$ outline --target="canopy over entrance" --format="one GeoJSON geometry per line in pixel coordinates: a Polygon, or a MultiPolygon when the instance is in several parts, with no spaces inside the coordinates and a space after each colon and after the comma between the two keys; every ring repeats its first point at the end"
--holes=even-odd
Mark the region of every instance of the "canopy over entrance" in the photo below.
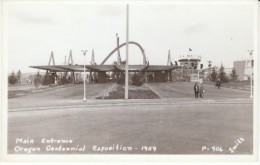
{"type": "MultiPolygon", "coordinates": [[[[29,66],[32,68],[47,70],[53,72],[72,72],[70,71],[79,72],[83,72],[84,66],[84,65],[44,65],[42,66],[29,66]]],[[[143,72],[148,71],[146,72],[153,71],[167,71],[179,68],[177,66],[173,66],[155,65],[129,65],[129,71],[138,72],[143,72]]],[[[107,72],[108,71],[124,71],[125,69],[125,65],[85,65],[86,69],[87,73],[89,71],[97,71],[95,72],[103,71],[107,72]]]]}

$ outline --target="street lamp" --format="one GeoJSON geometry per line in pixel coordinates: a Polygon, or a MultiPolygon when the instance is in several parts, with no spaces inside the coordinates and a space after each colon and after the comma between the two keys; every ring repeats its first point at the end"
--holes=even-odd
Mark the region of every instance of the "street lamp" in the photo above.
{"type": "Polygon", "coordinates": [[[87,50],[82,50],[82,52],[84,56],[84,77],[83,75],[84,83],[84,93],[83,91],[84,95],[83,100],[85,103],[86,99],[86,94],[85,90],[86,86],[85,88],[86,83],[86,79],[85,70],[85,56],[87,52],[87,50]]]}
{"type": "Polygon", "coordinates": [[[250,61],[251,66],[251,70],[250,81],[250,98],[253,98],[253,89],[252,91],[253,85],[253,79],[252,81],[253,75],[252,77],[253,71],[252,59],[253,61],[252,57],[253,53],[254,50],[248,50],[250,57],[251,63],[250,61]]]}

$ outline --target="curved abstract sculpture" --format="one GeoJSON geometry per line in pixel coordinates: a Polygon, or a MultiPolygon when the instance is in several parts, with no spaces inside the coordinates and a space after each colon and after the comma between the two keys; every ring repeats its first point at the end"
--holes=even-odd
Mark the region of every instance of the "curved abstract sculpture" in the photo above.
{"type": "MultiPolygon", "coordinates": [[[[133,44],[139,47],[142,53],[143,57],[143,65],[147,64],[146,63],[146,57],[144,51],[144,50],[140,44],[136,42],[132,41],[127,42],[130,44],[133,44]]],[[[120,46],[114,49],[114,50],[110,52],[108,56],[102,61],[101,65],[102,65],[109,59],[111,55],[117,51],[117,50],[126,45],[126,43],[122,43],[124,44],[118,45],[120,46]]]]}

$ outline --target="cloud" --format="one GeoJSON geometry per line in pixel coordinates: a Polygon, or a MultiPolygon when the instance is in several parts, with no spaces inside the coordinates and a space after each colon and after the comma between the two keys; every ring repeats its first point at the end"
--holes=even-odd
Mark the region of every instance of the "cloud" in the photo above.
{"type": "Polygon", "coordinates": [[[52,15],[45,15],[41,13],[36,13],[38,14],[34,13],[36,12],[30,13],[30,11],[20,10],[10,10],[9,12],[10,17],[8,18],[12,18],[22,23],[37,24],[45,24],[43,25],[54,24],[56,21],[50,16],[52,15]]]}
{"type": "Polygon", "coordinates": [[[100,7],[100,8],[98,12],[101,16],[113,16],[111,17],[115,16],[118,16],[124,14],[126,11],[126,7],[121,5],[122,6],[117,5],[119,6],[106,5],[108,6],[100,7]]]}
{"type": "Polygon", "coordinates": [[[178,6],[176,5],[156,5],[155,11],[158,12],[172,12],[174,10],[178,9],[178,6]]]}
{"type": "Polygon", "coordinates": [[[197,23],[193,24],[185,28],[184,28],[183,32],[189,34],[195,34],[200,33],[205,31],[207,26],[205,24],[201,23],[197,23]]]}

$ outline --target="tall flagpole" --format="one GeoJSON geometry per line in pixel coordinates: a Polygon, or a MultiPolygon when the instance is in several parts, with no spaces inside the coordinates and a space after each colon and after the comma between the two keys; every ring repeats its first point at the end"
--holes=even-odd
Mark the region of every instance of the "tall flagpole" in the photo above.
{"type": "Polygon", "coordinates": [[[127,7],[126,10],[127,8],[126,15],[126,58],[125,73],[125,99],[128,99],[128,47],[129,37],[128,39],[129,35],[129,26],[128,28],[129,24],[129,6],[127,3],[127,7]]]}

